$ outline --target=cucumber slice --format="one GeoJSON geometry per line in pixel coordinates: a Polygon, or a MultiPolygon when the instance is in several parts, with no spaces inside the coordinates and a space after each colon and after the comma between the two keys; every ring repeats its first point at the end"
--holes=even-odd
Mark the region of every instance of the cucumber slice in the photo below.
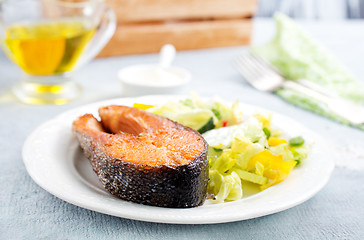
{"type": "Polygon", "coordinates": [[[206,132],[215,128],[214,122],[212,116],[207,123],[206,121],[206,124],[199,129],[198,130],[199,133],[201,134],[206,132]]]}
{"type": "Polygon", "coordinates": [[[213,114],[210,110],[204,109],[195,109],[190,111],[176,114],[170,117],[172,120],[176,121],[181,124],[189,127],[193,129],[198,131],[203,130],[201,131],[206,131],[214,127],[213,124],[213,114]]]}

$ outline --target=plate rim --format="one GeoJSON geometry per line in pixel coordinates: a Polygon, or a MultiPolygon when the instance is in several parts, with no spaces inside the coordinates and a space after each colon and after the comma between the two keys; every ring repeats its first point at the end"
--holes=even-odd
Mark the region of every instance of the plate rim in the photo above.
{"type": "MultiPolygon", "coordinates": [[[[270,209],[265,211],[260,210],[254,214],[237,216],[227,216],[222,219],[190,219],[187,223],[185,219],[162,219],[149,216],[138,216],[131,214],[118,214],[111,210],[102,207],[92,206],[84,202],[73,199],[63,195],[45,184],[32,170],[30,164],[31,160],[27,153],[29,147],[38,133],[48,125],[64,117],[80,110],[115,102],[122,102],[135,101],[136,99],[155,98],[165,98],[168,100],[189,97],[185,95],[148,95],[146,96],[123,98],[115,98],[87,104],[70,109],[44,122],[32,131],[24,143],[22,150],[22,158],[27,171],[31,178],[43,189],[60,199],[77,206],[90,210],[113,216],[142,221],[159,223],[176,224],[211,224],[232,222],[256,218],[280,212],[301,204],[314,196],[328,183],[335,166],[334,162],[331,159],[331,164],[326,170],[327,174],[322,178],[320,182],[313,187],[309,193],[289,203],[274,209],[270,209]]],[[[279,115],[280,116],[296,123],[304,129],[309,131],[317,138],[321,141],[325,139],[302,124],[291,118],[271,110],[239,101],[239,104],[242,104],[263,112],[271,112],[273,116],[279,115]]],[[[159,207],[148,206],[134,203],[130,203],[140,207],[159,208],[159,207]]],[[[178,211],[182,211],[187,209],[172,209],[178,211]]],[[[118,200],[126,202],[125,200],[117,199],[118,200]]],[[[110,197],[115,198],[111,194],[110,197]]],[[[194,208],[188,208],[193,210],[194,208]]]]}

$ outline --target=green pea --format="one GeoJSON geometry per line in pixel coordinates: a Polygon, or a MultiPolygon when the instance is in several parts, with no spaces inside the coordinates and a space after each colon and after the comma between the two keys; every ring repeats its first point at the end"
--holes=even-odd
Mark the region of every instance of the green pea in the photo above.
{"type": "Polygon", "coordinates": [[[271,135],[271,133],[269,129],[267,128],[263,128],[263,132],[265,133],[267,139],[269,139],[271,135]]]}
{"type": "Polygon", "coordinates": [[[304,139],[300,136],[293,138],[289,140],[290,147],[291,146],[296,147],[300,146],[304,144],[304,139]]]}

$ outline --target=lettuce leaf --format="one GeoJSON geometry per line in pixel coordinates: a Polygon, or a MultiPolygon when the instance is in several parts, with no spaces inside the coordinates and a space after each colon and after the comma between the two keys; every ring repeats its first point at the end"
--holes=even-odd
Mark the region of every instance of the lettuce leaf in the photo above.
{"type": "Polygon", "coordinates": [[[213,203],[221,203],[225,201],[225,200],[230,201],[241,199],[243,195],[243,191],[240,178],[237,173],[233,172],[232,173],[228,175],[224,175],[215,170],[210,170],[209,177],[210,177],[209,186],[209,192],[214,194],[214,198],[212,200],[213,203]]]}

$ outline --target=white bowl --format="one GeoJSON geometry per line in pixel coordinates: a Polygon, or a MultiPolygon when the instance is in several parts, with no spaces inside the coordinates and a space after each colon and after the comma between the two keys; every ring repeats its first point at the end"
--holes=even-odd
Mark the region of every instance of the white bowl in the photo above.
{"type": "Polygon", "coordinates": [[[133,96],[155,94],[174,94],[180,92],[191,80],[191,74],[186,70],[181,68],[173,67],[163,68],[158,65],[150,64],[146,64],[144,65],[134,65],[121,69],[118,73],[118,77],[121,83],[124,96],[133,96]]]}

